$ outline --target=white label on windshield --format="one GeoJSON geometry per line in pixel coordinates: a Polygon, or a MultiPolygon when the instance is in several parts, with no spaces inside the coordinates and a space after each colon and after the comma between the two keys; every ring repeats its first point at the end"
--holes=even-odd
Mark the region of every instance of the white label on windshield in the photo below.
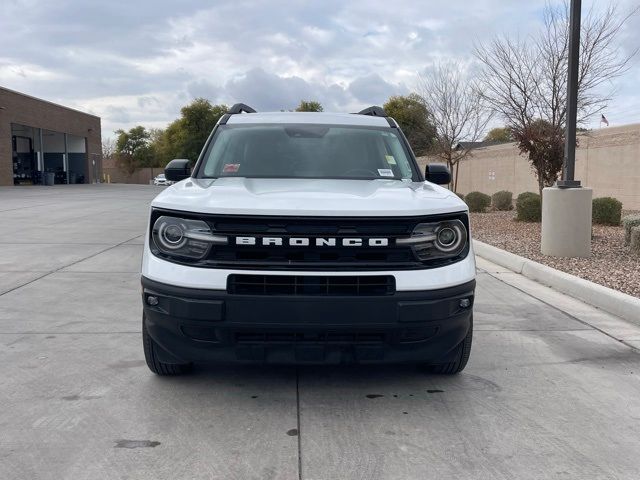
{"type": "Polygon", "coordinates": [[[378,172],[380,176],[387,177],[393,177],[394,175],[392,169],[378,169],[378,172]]]}

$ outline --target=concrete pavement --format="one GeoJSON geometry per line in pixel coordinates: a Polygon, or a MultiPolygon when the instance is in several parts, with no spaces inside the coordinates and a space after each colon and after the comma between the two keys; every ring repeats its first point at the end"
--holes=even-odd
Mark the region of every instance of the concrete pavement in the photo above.
{"type": "Polygon", "coordinates": [[[456,378],[428,375],[411,367],[198,368],[193,375],[180,378],[157,378],[144,365],[140,334],[139,264],[149,200],[160,190],[152,186],[77,185],[57,187],[0,188],[0,364],[0,479],[444,479],[636,479],[640,470],[640,385],[640,328],[492,264],[480,260],[473,350],[468,368],[456,378]]]}

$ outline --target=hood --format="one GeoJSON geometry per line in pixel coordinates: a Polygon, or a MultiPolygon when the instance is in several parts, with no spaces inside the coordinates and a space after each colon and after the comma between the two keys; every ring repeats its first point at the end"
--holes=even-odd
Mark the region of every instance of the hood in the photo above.
{"type": "Polygon", "coordinates": [[[396,180],[276,179],[266,179],[235,177],[213,179],[186,179],[168,188],[156,197],[152,203],[154,207],[201,213],[245,215],[361,216],[413,216],[464,211],[468,208],[457,196],[445,188],[426,182],[411,182],[396,180]]]}

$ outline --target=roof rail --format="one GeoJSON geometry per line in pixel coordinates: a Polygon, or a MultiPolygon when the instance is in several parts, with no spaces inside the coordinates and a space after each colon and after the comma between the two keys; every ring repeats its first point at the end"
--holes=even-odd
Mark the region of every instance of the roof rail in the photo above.
{"type": "Polygon", "coordinates": [[[363,115],[375,116],[386,117],[388,116],[383,108],[378,106],[371,106],[360,111],[358,114],[363,115]]]}
{"type": "Polygon", "coordinates": [[[243,103],[236,103],[229,109],[227,113],[230,114],[240,114],[244,112],[245,113],[257,113],[256,110],[243,103]]]}

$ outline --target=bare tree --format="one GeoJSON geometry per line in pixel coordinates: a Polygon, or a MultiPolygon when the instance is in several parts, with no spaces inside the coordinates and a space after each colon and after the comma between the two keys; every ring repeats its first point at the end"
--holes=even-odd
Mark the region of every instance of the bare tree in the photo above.
{"type": "MultiPolygon", "coordinates": [[[[538,180],[540,194],[544,187],[553,184],[562,168],[564,152],[563,138],[566,124],[569,30],[569,6],[566,1],[561,6],[549,5],[545,6],[543,27],[540,31],[524,40],[502,37],[475,47],[475,55],[483,67],[479,80],[483,99],[491,109],[505,120],[519,146],[520,152],[527,155],[538,180]]],[[[611,97],[611,91],[605,91],[606,84],[626,71],[629,61],[638,50],[624,56],[615,41],[630,16],[638,12],[638,7],[624,16],[613,3],[603,10],[597,10],[595,3],[582,19],[578,89],[578,123],[582,125],[587,118],[603,111],[611,97]]]]}
{"type": "Polygon", "coordinates": [[[451,189],[455,192],[457,188],[459,162],[470,155],[471,149],[458,147],[463,142],[475,142],[481,140],[492,113],[484,107],[481,96],[478,91],[474,82],[468,80],[464,72],[463,64],[454,62],[438,64],[429,73],[419,76],[417,90],[429,111],[430,119],[436,130],[436,137],[432,152],[434,156],[446,162],[453,175],[451,189]]]}
{"type": "Polygon", "coordinates": [[[102,158],[105,159],[111,158],[115,155],[116,151],[116,142],[112,138],[108,137],[102,139],[102,158]]]}

